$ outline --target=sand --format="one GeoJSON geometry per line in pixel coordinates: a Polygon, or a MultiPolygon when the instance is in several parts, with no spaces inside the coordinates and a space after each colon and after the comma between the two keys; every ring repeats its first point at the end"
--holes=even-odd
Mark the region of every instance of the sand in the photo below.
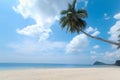
{"type": "Polygon", "coordinates": [[[55,68],[53,69],[27,69],[11,70],[0,70],[0,80],[120,80],[120,68],[55,68]]]}

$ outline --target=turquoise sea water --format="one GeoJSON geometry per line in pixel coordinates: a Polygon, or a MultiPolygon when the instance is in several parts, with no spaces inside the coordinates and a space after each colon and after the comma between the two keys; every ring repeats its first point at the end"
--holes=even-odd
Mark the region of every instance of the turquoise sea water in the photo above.
{"type": "MultiPolygon", "coordinates": [[[[35,68],[90,68],[99,67],[103,67],[103,66],[95,66],[88,64],[48,64],[44,63],[46,64],[36,63],[0,63],[0,69],[22,69],[35,68]]],[[[104,68],[105,67],[107,66],[104,66],[104,68]]]]}

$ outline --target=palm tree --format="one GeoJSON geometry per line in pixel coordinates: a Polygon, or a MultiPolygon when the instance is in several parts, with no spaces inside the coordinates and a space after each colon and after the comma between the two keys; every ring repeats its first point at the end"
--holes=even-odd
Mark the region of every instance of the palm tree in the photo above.
{"type": "MultiPolygon", "coordinates": [[[[118,35],[119,40],[118,41],[120,44],[120,35],[118,35]]],[[[119,49],[120,49],[120,45],[116,48],[119,49]]]]}
{"type": "Polygon", "coordinates": [[[120,43],[115,42],[104,39],[99,37],[93,36],[85,32],[84,30],[86,27],[86,23],[83,19],[87,17],[88,15],[86,10],[82,9],[77,10],[75,9],[76,1],[77,0],[74,0],[72,4],[68,3],[68,9],[66,10],[61,11],[62,18],[61,16],[60,21],[60,22],[62,29],[65,28],[66,28],[68,32],[74,33],[75,32],[80,33],[81,32],[90,37],[98,40],[104,41],[104,42],[119,46],[120,46],[120,43]]]}
{"type": "MultiPolygon", "coordinates": [[[[120,44],[120,33],[118,36],[119,40],[118,41],[120,44]]],[[[120,45],[116,48],[119,49],[120,49],[120,45]]],[[[120,29],[117,30],[120,31],[120,29]]]]}

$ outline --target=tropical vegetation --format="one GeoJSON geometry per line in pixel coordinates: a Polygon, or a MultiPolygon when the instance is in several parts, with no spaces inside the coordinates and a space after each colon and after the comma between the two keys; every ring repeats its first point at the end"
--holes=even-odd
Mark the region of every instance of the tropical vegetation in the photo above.
{"type": "Polygon", "coordinates": [[[78,33],[82,32],[83,33],[87,36],[95,39],[103,41],[110,44],[117,45],[119,48],[120,46],[120,42],[116,42],[108,40],[95,36],[93,36],[84,31],[86,27],[86,21],[84,19],[88,17],[88,14],[86,10],[84,9],[80,9],[76,10],[75,6],[76,4],[76,0],[73,0],[73,3],[72,4],[68,3],[68,9],[66,10],[62,10],[61,12],[61,16],[60,20],[61,28],[64,29],[64,28],[67,29],[68,32],[72,33],[77,32],[78,33]]]}

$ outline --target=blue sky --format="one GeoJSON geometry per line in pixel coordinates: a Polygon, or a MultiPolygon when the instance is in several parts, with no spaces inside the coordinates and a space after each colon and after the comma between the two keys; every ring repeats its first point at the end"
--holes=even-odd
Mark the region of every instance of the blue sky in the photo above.
{"type": "MultiPolygon", "coordinates": [[[[29,63],[57,63],[78,64],[90,64],[97,60],[109,63],[114,63],[115,61],[116,60],[120,58],[120,50],[116,50],[116,46],[105,43],[101,41],[95,40],[88,37],[81,33],[79,34],[76,33],[72,34],[65,31],[67,30],[62,30],[60,27],[59,21],[60,15],[60,11],[66,9],[67,7],[68,2],[72,3],[72,0],[50,0],[52,1],[46,0],[15,0],[11,1],[5,0],[1,0],[0,3],[0,29],[0,62],[17,62],[24,63],[22,62],[29,63]]],[[[112,1],[106,0],[77,0],[77,2],[76,9],[83,8],[87,10],[88,14],[88,18],[85,19],[87,23],[87,27],[86,27],[85,31],[92,35],[102,37],[109,40],[116,41],[118,40],[118,36],[119,32],[115,31],[120,28],[120,5],[119,7],[120,0],[110,0],[112,1]]]]}

